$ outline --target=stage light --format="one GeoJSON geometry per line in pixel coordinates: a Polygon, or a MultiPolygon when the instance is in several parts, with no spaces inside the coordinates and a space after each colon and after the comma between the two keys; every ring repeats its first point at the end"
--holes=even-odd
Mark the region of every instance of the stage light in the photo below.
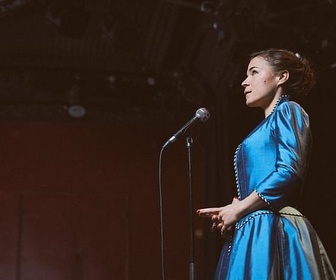
{"type": "Polygon", "coordinates": [[[87,113],[87,109],[85,107],[82,103],[81,95],[80,90],[80,78],[79,76],[75,76],[75,81],[71,88],[69,92],[69,102],[67,108],[67,112],[70,117],[78,119],[85,117],[87,113]]]}

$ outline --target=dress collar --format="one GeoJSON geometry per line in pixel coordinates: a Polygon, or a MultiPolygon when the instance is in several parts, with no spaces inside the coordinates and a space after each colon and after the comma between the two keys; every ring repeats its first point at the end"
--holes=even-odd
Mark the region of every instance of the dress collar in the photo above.
{"type": "Polygon", "coordinates": [[[281,95],[278,99],[273,108],[270,114],[268,115],[270,115],[274,112],[278,105],[284,102],[284,101],[288,101],[289,100],[289,96],[287,95],[281,95]]]}

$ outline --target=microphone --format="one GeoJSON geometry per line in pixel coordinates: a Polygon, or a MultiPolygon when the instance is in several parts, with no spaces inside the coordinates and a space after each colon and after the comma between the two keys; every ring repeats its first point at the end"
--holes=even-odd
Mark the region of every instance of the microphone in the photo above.
{"type": "Polygon", "coordinates": [[[174,143],[180,135],[182,135],[189,129],[199,122],[199,121],[204,122],[208,120],[210,116],[210,114],[206,108],[199,108],[196,112],[193,118],[191,119],[178,131],[165,143],[163,147],[164,147],[171,143],[174,143]]]}

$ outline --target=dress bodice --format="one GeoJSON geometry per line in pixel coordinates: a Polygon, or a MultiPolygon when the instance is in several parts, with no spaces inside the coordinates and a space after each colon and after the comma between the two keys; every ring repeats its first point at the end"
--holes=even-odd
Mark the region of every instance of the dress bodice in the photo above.
{"type": "Polygon", "coordinates": [[[293,101],[290,101],[287,96],[281,96],[271,114],[262,121],[242,142],[238,147],[235,154],[234,161],[236,180],[239,198],[242,199],[249,195],[251,192],[256,191],[261,198],[266,201],[272,210],[277,210],[289,205],[295,206],[305,180],[307,169],[307,157],[309,157],[312,141],[308,114],[304,110],[300,105],[293,101]]]}

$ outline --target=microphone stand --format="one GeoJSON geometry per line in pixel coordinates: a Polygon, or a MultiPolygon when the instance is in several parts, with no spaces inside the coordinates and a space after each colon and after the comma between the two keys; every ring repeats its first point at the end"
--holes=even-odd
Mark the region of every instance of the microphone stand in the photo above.
{"type": "Polygon", "coordinates": [[[189,202],[190,208],[190,255],[189,276],[189,280],[194,280],[195,278],[195,272],[196,266],[194,260],[194,219],[193,198],[192,177],[192,154],[191,147],[192,149],[193,140],[191,136],[186,137],[186,144],[188,155],[188,162],[189,188],[189,192],[190,204],[189,202]]]}

